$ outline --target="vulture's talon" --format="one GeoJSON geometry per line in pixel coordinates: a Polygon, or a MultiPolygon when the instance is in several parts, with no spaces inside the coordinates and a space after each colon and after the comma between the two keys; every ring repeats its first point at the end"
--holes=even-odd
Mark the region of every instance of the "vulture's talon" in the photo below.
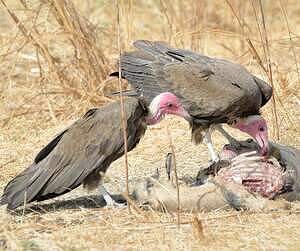
{"type": "Polygon", "coordinates": [[[112,208],[116,209],[116,208],[120,209],[126,207],[126,203],[119,203],[111,197],[110,193],[107,191],[103,185],[102,183],[99,187],[100,194],[102,195],[105,202],[106,202],[106,206],[103,207],[106,208],[112,208]]]}
{"type": "Polygon", "coordinates": [[[105,205],[104,208],[113,209],[121,209],[126,207],[126,203],[119,203],[114,200],[110,195],[110,194],[106,193],[108,194],[104,194],[103,197],[106,203],[106,207],[105,205]]]}
{"type": "Polygon", "coordinates": [[[220,163],[220,157],[217,155],[218,156],[208,162],[208,165],[211,166],[216,165],[219,161],[220,163]]]}
{"type": "Polygon", "coordinates": [[[125,203],[119,203],[115,201],[113,201],[113,203],[106,204],[106,206],[104,206],[104,208],[109,209],[122,209],[127,207],[127,204],[125,203]]]}
{"type": "Polygon", "coordinates": [[[211,161],[210,159],[208,163],[210,165],[220,162],[218,161],[220,161],[220,157],[219,154],[215,153],[212,157],[211,161]]]}

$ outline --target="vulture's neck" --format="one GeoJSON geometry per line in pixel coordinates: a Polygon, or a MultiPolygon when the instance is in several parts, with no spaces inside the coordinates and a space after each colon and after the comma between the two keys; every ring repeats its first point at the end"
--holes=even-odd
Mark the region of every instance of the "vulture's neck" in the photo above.
{"type": "Polygon", "coordinates": [[[146,118],[146,123],[149,125],[153,125],[159,122],[160,122],[163,117],[163,113],[162,115],[159,108],[161,99],[161,94],[157,96],[152,100],[152,101],[149,106],[148,112],[148,116],[146,118]]]}

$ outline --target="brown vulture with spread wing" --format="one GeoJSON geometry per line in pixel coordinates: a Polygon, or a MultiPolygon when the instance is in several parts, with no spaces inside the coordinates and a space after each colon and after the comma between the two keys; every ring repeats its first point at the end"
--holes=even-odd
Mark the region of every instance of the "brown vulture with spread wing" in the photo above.
{"type": "MultiPolygon", "coordinates": [[[[260,146],[260,151],[262,155],[268,154],[268,141],[267,126],[265,121],[260,115],[260,109],[270,98],[272,94],[272,88],[262,80],[254,76],[242,66],[223,59],[213,58],[198,54],[192,51],[172,48],[163,42],[155,42],[140,40],[133,43],[138,50],[124,53],[120,60],[122,77],[128,80],[135,89],[124,92],[129,96],[143,96],[150,106],[150,110],[156,107],[160,99],[160,94],[168,92],[176,95],[188,114],[185,118],[190,122],[192,129],[192,137],[195,143],[199,143],[203,140],[207,145],[213,161],[217,161],[218,157],[214,150],[211,140],[211,132],[213,128],[217,128],[231,143],[239,143],[224,131],[220,124],[226,123],[247,133],[257,141],[260,146]]],[[[110,76],[118,76],[117,71],[110,76]]]]}

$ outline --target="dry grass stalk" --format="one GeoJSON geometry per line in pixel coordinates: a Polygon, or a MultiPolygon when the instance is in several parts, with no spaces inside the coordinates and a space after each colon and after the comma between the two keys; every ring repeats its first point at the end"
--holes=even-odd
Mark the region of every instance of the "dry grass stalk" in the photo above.
{"type": "MultiPolygon", "coordinates": [[[[126,199],[129,198],[129,183],[128,162],[128,157],[127,152],[128,152],[127,131],[127,121],[125,117],[124,97],[123,96],[121,78],[122,78],[121,73],[121,63],[119,59],[118,67],[118,71],[119,73],[118,77],[119,91],[120,93],[119,98],[120,96],[121,116],[123,133],[124,147],[124,162],[126,181],[126,199]]],[[[120,6],[119,0],[116,0],[117,21],[117,27],[118,31],[117,33],[118,39],[117,37],[118,43],[118,48],[119,58],[121,58],[121,52],[122,54],[121,47],[121,41],[120,20],[120,6]]],[[[127,199],[127,203],[129,214],[130,212],[130,204],[128,200],[127,199]]]]}
{"type": "MultiPolygon", "coordinates": [[[[168,12],[168,9],[164,1],[165,0],[160,0],[161,10],[164,15],[166,18],[168,25],[170,31],[173,31],[173,23],[170,16],[168,12]]],[[[171,42],[172,36],[169,36],[167,40],[168,40],[169,44],[171,42]]]]}
{"type": "Polygon", "coordinates": [[[230,8],[238,22],[241,29],[242,33],[246,40],[250,49],[250,51],[268,77],[268,78],[273,89],[272,104],[274,126],[273,127],[277,140],[279,140],[280,136],[279,124],[278,119],[278,112],[277,112],[275,96],[276,96],[276,90],[273,81],[273,77],[271,65],[270,56],[269,43],[266,28],[265,22],[264,13],[262,6],[261,0],[259,0],[260,10],[262,18],[263,28],[263,32],[260,30],[256,11],[255,6],[253,0],[251,0],[251,2],[256,19],[256,21],[260,35],[263,47],[264,53],[264,55],[267,61],[267,69],[264,65],[262,60],[257,51],[257,50],[253,44],[252,40],[246,35],[244,31],[243,24],[240,18],[229,0],[225,0],[227,4],[230,8]]]}
{"type": "MultiPolygon", "coordinates": [[[[225,0],[226,2],[233,14],[236,19],[237,20],[242,32],[243,36],[247,42],[249,47],[250,51],[255,59],[256,59],[258,63],[265,73],[267,73],[267,69],[266,69],[260,56],[251,39],[246,34],[243,27],[244,27],[240,17],[239,16],[229,0],[225,0]]],[[[255,14],[256,16],[256,13],[255,14]]]]}
{"type": "MultiPolygon", "coordinates": [[[[264,48],[265,56],[267,60],[268,71],[268,75],[272,88],[273,86],[274,94],[275,92],[275,86],[273,81],[273,77],[271,61],[270,48],[268,36],[266,26],[264,10],[262,5],[262,1],[260,0],[259,1],[259,5],[261,14],[263,29],[264,40],[263,47],[264,48]]],[[[278,119],[278,115],[275,97],[275,93],[272,97],[273,110],[273,114],[275,122],[275,135],[277,140],[281,139],[280,138],[280,133],[278,119]]]]}
{"type": "Polygon", "coordinates": [[[171,135],[168,125],[166,128],[169,141],[169,147],[170,145],[173,160],[172,163],[173,165],[172,170],[174,170],[175,182],[176,186],[177,198],[177,224],[179,228],[180,226],[180,214],[181,210],[180,197],[179,183],[177,170],[176,157],[175,152],[175,148],[173,144],[171,135]]]}
{"type": "MultiPolygon", "coordinates": [[[[53,97],[48,88],[48,82],[52,92],[68,94],[70,100],[80,100],[86,103],[90,106],[101,105],[111,100],[105,96],[102,84],[106,78],[111,68],[109,61],[104,54],[103,49],[98,47],[98,41],[99,37],[97,28],[93,25],[85,18],[79,15],[72,1],[66,0],[57,1],[53,0],[44,1],[40,1],[36,10],[34,10],[34,14],[32,22],[25,19],[17,12],[8,6],[5,0],[0,1],[24,37],[27,45],[31,45],[35,47],[36,55],[34,56],[38,69],[41,89],[53,121],[57,123],[57,108],[49,102],[49,95],[53,97]],[[44,16],[44,9],[48,10],[49,19],[53,28],[53,33],[41,28],[40,19],[44,16]],[[50,46],[48,42],[52,40],[55,35],[55,41],[57,45],[64,44],[65,49],[62,53],[58,53],[57,46],[50,46]],[[47,84],[47,90],[44,88],[47,84]]],[[[74,112],[74,108],[71,101],[64,108],[74,112]]],[[[32,9],[22,0],[21,4],[27,12],[32,9]]],[[[3,56],[8,56],[14,51],[9,48],[10,52],[3,56]]],[[[18,51],[24,50],[25,46],[21,46],[18,51]]],[[[84,112],[86,108],[82,107],[79,112],[84,112]]],[[[17,41],[11,44],[17,43],[17,41]]]]}
{"type": "Polygon", "coordinates": [[[145,214],[144,213],[139,207],[136,203],[136,202],[131,199],[129,195],[128,197],[128,191],[124,192],[126,193],[122,193],[122,195],[126,200],[128,205],[129,203],[130,205],[135,211],[141,215],[145,214]]]}
{"type": "MultiPolygon", "coordinates": [[[[56,0],[26,0],[1,0],[0,5],[4,2],[19,21],[14,21],[3,6],[0,18],[0,71],[1,75],[0,94],[0,152],[1,184],[2,189],[9,180],[26,167],[40,148],[74,119],[93,106],[99,106],[111,101],[103,94],[118,90],[118,80],[107,79],[107,74],[115,69],[115,60],[118,56],[117,35],[116,11],[111,1],[72,1],[76,13],[71,13],[70,1],[56,0]],[[47,56],[40,46],[48,50],[52,61],[48,62],[47,56]],[[21,30],[19,24],[23,25],[26,31],[26,37],[21,30]],[[31,69],[40,69],[32,74],[31,69]]],[[[129,215],[127,210],[104,210],[97,208],[80,208],[75,197],[85,197],[86,193],[80,189],[59,198],[60,202],[46,201],[47,206],[53,203],[49,211],[44,207],[34,212],[26,213],[22,224],[19,216],[10,216],[1,208],[0,242],[4,239],[9,250],[98,250],[100,246],[104,250],[124,249],[199,250],[245,249],[252,250],[268,249],[297,250],[300,244],[299,235],[299,203],[293,203],[293,211],[265,213],[221,212],[204,213],[198,216],[204,227],[205,242],[197,242],[191,236],[192,215],[180,213],[181,229],[177,230],[177,218],[167,214],[149,211],[141,214],[132,208],[133,213],[129,215]],[[70,200],[71,209],[65,208],[59,204],[70,200]]],[[[242,24],[233,23],[234,14],[224,1],[163,0],[164,11],[160,1],[142,1],[120,0],[121,18],[127,22],[120,22],[122,49],[130,50],[129,42],[138,39],[170,41],[173,46],[196,50],[202,53],[235,61],[244,65],[255,75],[268,72],[262,45],[263,40],[260,11],[256,3],[257,22],[250,1],[229,0],[242,24]],[[244,39],[246,48],[242,46],[244,39]]],[[[277,1],[263,1],[267,29],[273,32],[268,34],[273,74],[281,135],[281,142],[300,147],[299,128],[299,93],[300,85],[294,53],[299,56],[299,15],[300,7],[297,0],[282,1],[290,29],[289,35],[286,22],[277,17],[285,17],[277,1]]],[[[168,122],[172,127],[172,137],[176,146],[176,160],[180,165],[178,176],[186,174],[193,175],[207,162],[206,147],[190,145],[187,124],[175,118],[168,119],[153,128],[149,128],[141,143],[128,156],[131,174],[135,177],[143,177],[153,174],[169,149],[169,144],[164,126],[168,122]]],[[[113,177],[108,184],[114,193],[119,193],[118,184],[124,184],[125,173],[123,159],[114,163],[108,174],[113,177]]],[[[270,120],[269,127],[274,126],[271,101],[264,109],[264,113],[270,120]]],[[[215,140],[219,148],[224,142],[216,135],[215,140]]],[[[244,136],[234,131],[237,137],[244,136]]]]}
{"type": "Polygon", "coordinates": [[[202,224],[202,220],[200,220],[196,214],[194,214],[192,220],[192,226],[194,235],[197,240],[202,241],[205,239],[203,223],[202,224]]]}
{"type": "Polygon", "coordinates": [[[293,55],[295,61],[296,69],[298,78],[298,82],[300,85],[300,73],[299,64],[298,62],[296,53],[294,43],[292,38],[292,34],[289,23],[285,8],[283,5],[281,0],[279,0],[279,2],[282,14],[284,18],[286,25],[288,31],[290,44],[293,55]]]}

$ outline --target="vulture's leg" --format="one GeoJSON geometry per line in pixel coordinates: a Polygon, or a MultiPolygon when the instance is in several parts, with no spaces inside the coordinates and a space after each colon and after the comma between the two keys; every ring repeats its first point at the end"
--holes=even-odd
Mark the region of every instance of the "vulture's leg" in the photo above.
{"type": "Polygon", "coordinates": [[[231,145],[235,147],[237,149],[239,149],[241,145],[241,143],[233,137],[227,132],[225,130],[222,126],[221,124],[218,124],[213,127],[218,130],[228,141],[230,144],[231,145]]]}
{"type": "Polygon", "coordinates": [[[107,190],[105,188],[103,184],[100,184],[99,189],[100,193],[103,197],[106,203],[106,207],[111,208],[121,208],[125,207],[125,204],[116,202],[111,196],[107,190]]]}
{"type": "Polygon", "coordinates": [[[203,138],[203,142],[207,145],[208,149],[211,159],[212,162],[218,162],[220,160],[219,157],[214,148],[211,137],[211,134],[214,129],[214,126],[210,126],[206,131],[203,138]]]}

